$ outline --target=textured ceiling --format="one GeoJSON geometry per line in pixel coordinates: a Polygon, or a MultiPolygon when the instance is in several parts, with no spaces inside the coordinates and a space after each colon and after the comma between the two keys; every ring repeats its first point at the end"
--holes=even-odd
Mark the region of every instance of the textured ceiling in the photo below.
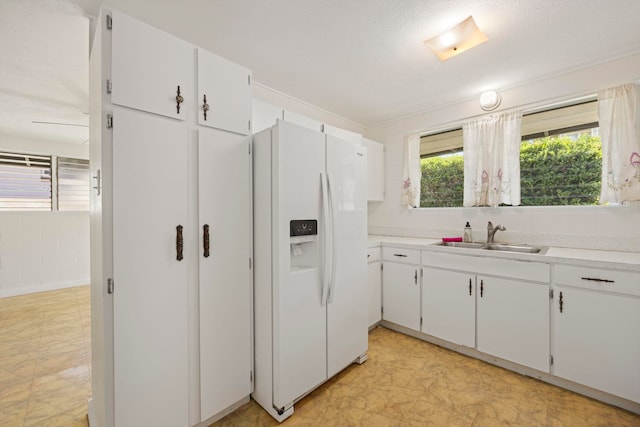
{"type": "MultiPolygon", "coordinates": [[[[352,120],[365,126],[476,97],[484,90],[508,88],[640,51],[640,0],[271,0],[106,0],[106,4],[252,69],[255,81],[352,120]],[[447,29],[471,14],[488,37],[489,42],[442,63],[422,42],[447,29]]],[[[53,97],[62,102],[66,114],[86,112],[86,76],[78,76],[78,55],[86,55],[86,35],[56,42],[57,33],[45,36],[46,22],[37,21],[42,27],[36,33],[36,18],[54,10],[65,17],[64,28],[84,31],[78,12],[95,17],[102,0],[0,0],[13,5],[49,5],[27,8],[20,21],[6,23],[4,10],[0,9],[2,60],[0,90],[11,95],[17,90],[8,86],[4,78],[14,72],[42,77],[34,92],[38,101],[44,103],[53,97]],[[8,50],[17,53],[33,48],[5,64],[7,43],[25,46],[8,50]],[[46,65],[37,59],[42,54],[48,58],[46,65]],[[54,87],[58,92],[54,96],[45,89],[54,87]]],[[[0,105],[3,113],[8,106],[4,100],[0,105]]]]}

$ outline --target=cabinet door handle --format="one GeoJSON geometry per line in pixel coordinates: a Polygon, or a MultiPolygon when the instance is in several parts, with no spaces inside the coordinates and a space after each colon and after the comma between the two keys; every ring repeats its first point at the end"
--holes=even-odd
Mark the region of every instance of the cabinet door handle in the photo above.
{"type": "Polygon", "coordinates": [[[481,299],[483,296],[483,280],[481,280],[481,284],[480,291],[481,289],[480,295],[481,293],[481,299]]]}
{"type": "Polygon", "coordinates": [[[469,282],[469,294],[471,297],[472,293],[472,280],[470,277],[469,282]]]}
{"type": "Polygon", "coordinates": [[[394,253],[393,255],[397,257],[407,257],[407,255],[405,254],[394,253]]]}
{"type": "Polygon", "coordinates": [[[417,270],[415,270],[414,279],[415,284],[417,285],[418,283],[418,274],[417,270]]]}
{"type": "Polygon", "coordinates": [[[176,228],[176,250],[177,254],[176,257],[177,261],[179,261],[183,260],[183,249],[184,245],[183,238],[183,226],[179,224],[176,228]]]}
{"type": "Polygon", "coordinates": [[[180,87],[178,84],[177,89],[177,91],[175,99],[176,101],[177,114],[181,113],[180,112],[180,105],[183,101],[184,103],[184,99],[181,95],[180,87]]]}
{"type": "Polygon", "coordinates": [[[561,314],[563,311],[563,294],[564,293],[560,292],[559,297],[559,310],[561,314]]]}
{"type": "Polygon", "coordinates": [[[615,283],[615,281],[613,280],[604,279],[596,278],[585,277],[581,277],[581,279],[587,281],[591,281],[607,283],[615,283]]]}
{"type": "Polygon", "coordinates": [[[210,241],[209,228],[210,228],[208,224],[204,224],[206,225],[203,225],[203,256],[206,258],[210,256],[210,241]]]}
{"type": "Polygon", "coordinates": [[[204,114],[204,121],[208,120],[207,119],[207,112],[209,111],[210,107],[208,103],[207,104],[207,99],[206,94],[204,94],[203,99],[203,103],[202,107],[204,114]]]}

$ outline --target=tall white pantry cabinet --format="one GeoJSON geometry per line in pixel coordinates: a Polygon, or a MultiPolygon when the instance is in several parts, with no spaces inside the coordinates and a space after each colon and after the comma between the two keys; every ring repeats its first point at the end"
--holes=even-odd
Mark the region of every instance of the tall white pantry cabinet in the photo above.
{"type": "Polygon", "coordinates": [[[91,172],[93,179],[91,201],[92,394],[88,407],[91,427],[165,426],[170,427],[206,425],[247,400],[252,390],[252,269],[251,143],[250,139],[251,87],[250,71],[116,11],[101,10],[91,52],[91,172]]]}

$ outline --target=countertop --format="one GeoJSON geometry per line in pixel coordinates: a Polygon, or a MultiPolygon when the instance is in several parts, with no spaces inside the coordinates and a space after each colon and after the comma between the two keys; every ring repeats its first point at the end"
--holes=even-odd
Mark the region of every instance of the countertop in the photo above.
{"type": "Polygon", "coordinates": [[[463,255],[513,259],[524,261],[576,265],[640,272],[640,253],[569,248],[553,247],[546,247],[540,254],[489,251],[485,250],[438,246],[434,245],[442,240],[440,239],[430,238],[386,236],[382,235],[368,235],[369,247],[375,247],[383,244],[401,247],[463,255]]]}

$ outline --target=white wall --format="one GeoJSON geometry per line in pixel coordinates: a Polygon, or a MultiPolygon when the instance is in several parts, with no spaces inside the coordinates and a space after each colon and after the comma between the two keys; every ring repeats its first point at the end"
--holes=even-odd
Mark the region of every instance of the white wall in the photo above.
{"type": "Polygon", "coordinates": [[[0,213],[0,297],[4,297],[86,284],[89,284],[89,212],[29,212],[7,213],[0,213]]]}
{"type": "Polygon", "coordinates": [[[364,134],[365,129],[362,125],[340,116],[285,94],[254,81],[253,86],[253,97],[268,103],[313,119],[325,124],[355,132],[359,134],[364,134]]]}
{"type": "MultiPolygon", "coordinates": [[[[0,297],[4,297],[87,284],[89,283],[89,212],[53,212],[0,212],[0,297]]],[[[22,138],[6,135],[0,135],[0,150],[4,151],[35,154],[54,155],[88,159],[88,146],[57,143],[22,138]]]]}
{"type": "MultiPolygon", "coordinates": [[[[400,206],[402,164],[403,160],[403,142],[406,135],[413,132],[422,132],[450,127],[461,124],[464,120],[484,114],[475,98],[457,104],[376,125],[367,129],[366,136],[385,144],[385,202],[369,202],[369,233],[394,235],[439,237],[450,236],[461,236],[464,223],[469,220],[474,230],[474,239],[479,240],[486,238],[486,225],[489,220],[507,227],[507,231],[496,234],[496,241],[523,241],[533,244],[640,252],[640,204],[634,202],[631,206],[613,207],[545,207],[481,208],[434,208],[409,210],[400,206]]],[[[634,55],[576,70],[555,77],[533,80],[527,85],[503,90],[497,89],[502,98],[501,110],[516,108],[530,109],[560,101],[594,93],[601,89],[640,79],[640,53],[634,55]]]]}

